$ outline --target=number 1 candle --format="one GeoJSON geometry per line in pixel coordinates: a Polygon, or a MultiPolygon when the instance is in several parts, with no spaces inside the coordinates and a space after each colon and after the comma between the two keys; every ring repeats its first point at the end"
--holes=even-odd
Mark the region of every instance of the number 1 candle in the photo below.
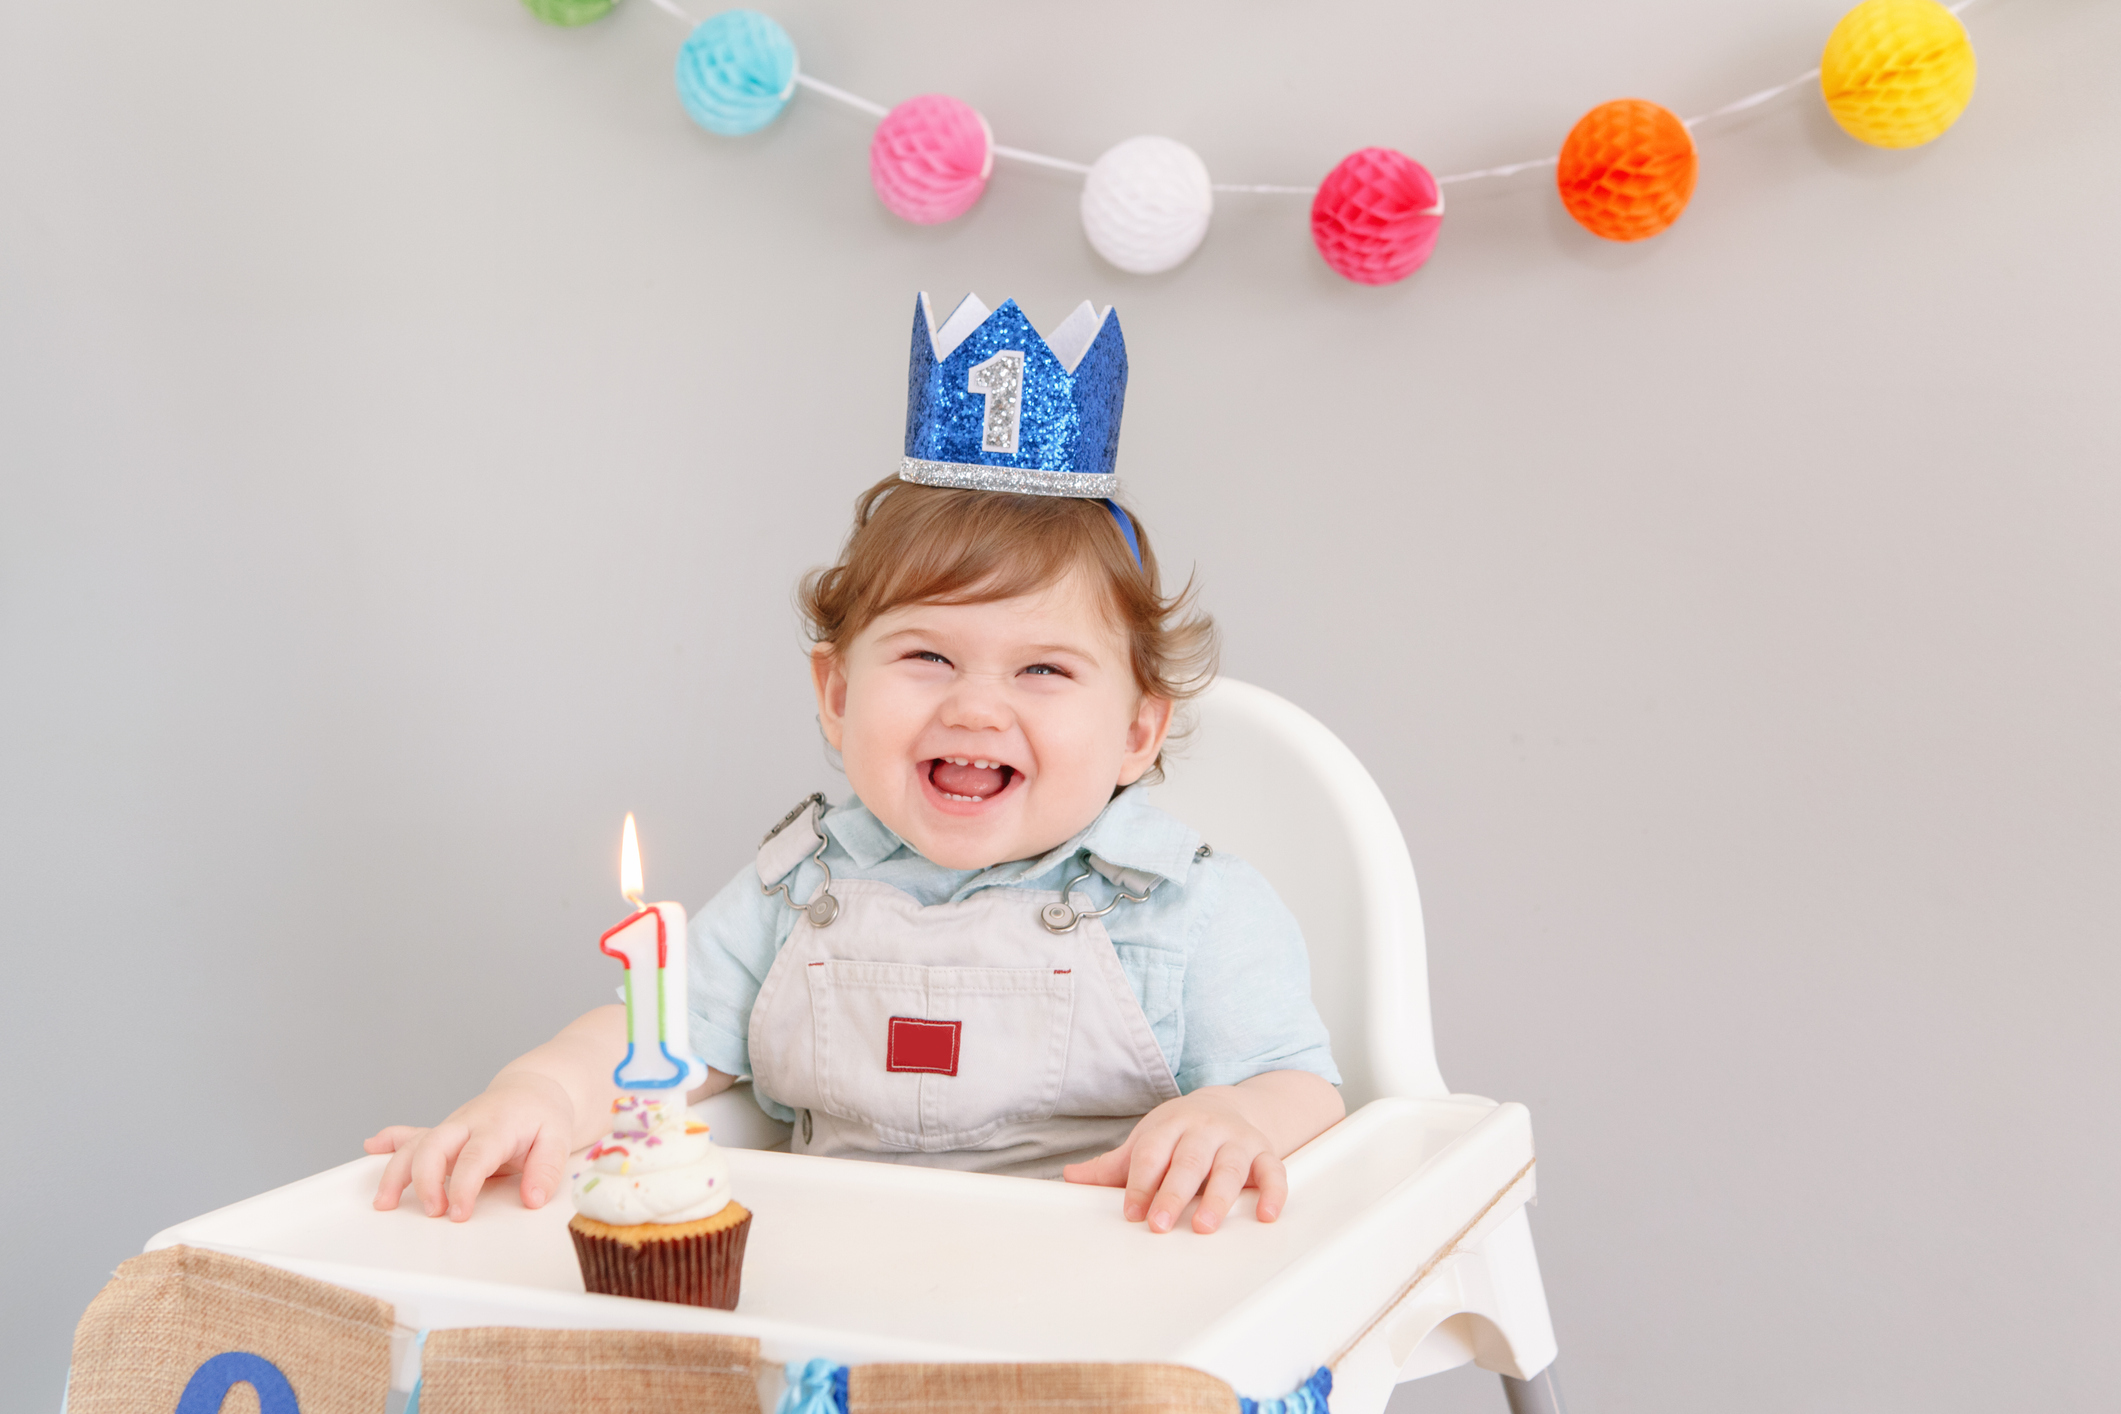
{"type": "Polygon", "coordinates": [[[642,903],[643,881],[634,816],[629,812],[624,823],[621,858],[622,895],[637,908],[632,917],[601,935],[600,950],[624,963],[628,1045],[626,1053],[613,1075],[622,1090],[648,1092],[662,1098],[683,1094],[705,1080],[705,1064],[693,1056],[689,1044],[686,927],[686,911],[676,902],[642,903]]]}

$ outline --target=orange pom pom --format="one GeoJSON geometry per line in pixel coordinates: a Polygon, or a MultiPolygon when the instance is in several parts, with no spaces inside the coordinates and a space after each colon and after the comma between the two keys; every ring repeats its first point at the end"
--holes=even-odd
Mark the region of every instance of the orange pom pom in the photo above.
{"type": "Polygon", "coordinates": [[[1593,234],[1613,241],[1634,241],[1656,235],[1671,225],[1683,211],[1695,186],[1698,162],[1692,136],[1675,114],[1646,100],[1628,99],[1605,103],[1591,110],[1576,124],[1562,147],[1557,172],[1557,187],[1568,213],[1593,234]]]}

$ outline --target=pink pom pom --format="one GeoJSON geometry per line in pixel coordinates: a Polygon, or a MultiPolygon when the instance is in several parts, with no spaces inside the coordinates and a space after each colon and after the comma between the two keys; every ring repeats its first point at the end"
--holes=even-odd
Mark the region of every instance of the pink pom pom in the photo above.
{"type": "Polygon", "coordinates": [[[1436,181],[1422,165],[1395,151],[1368,147],[1343,159],[1320,185],[1312,207],[1312,235],[1322,257],[1335,272],[1354,282],[1381,286],[1404,278],[1426,261],[1435,246],[1442,219],[1442,201],[1436,181]]]}
{"type": "Polygon", "coordinates": [[[965,103],[943,95],[921,95],[898,105],[878,124],[870,150],[871,181],[880,199],[894,214],[917,224],[934,224],[951,220],[969,210],[980,197],[992,168],[992,136],[981,114],[965,103]]]}

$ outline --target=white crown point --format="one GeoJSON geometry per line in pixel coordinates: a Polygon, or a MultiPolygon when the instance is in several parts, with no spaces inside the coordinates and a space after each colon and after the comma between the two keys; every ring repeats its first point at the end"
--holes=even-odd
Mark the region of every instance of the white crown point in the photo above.
{"type": "Polygon", "coordinates": [[[1047,338],[1048,347],[1068,372],[1073,373],[1091,346],[1110,311],[1109,305],[1101,314],[1085,299],[1047,338]]]}
{"type": "MultiPolygon", "coordinates": [[[[1073,374],[1112,312],[1109,305],[1101,311],[1086,299],[1048,336],[1043,336],[1048,349],[1069,373],[1073,374]]],[[[992,313],[976,294],[968,292],[939,327],[934,321],[933,306],[925,291],[919,297],[935,360],[945,361],[992,313]]]]}
{"type": "Polygon", "coordinates": [[[922,292],[921,299],[928,320],[935,357],[939,361],[947,358],[988,316],[991,312],[974,293],[967,293],[939,328],[934,323],[932,309],[926,293],[922,292]]]}

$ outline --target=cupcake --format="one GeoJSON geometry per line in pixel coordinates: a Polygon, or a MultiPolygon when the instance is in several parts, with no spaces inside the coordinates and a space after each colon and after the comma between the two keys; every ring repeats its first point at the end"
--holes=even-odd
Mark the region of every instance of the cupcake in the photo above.
{"type": "Polygon", "coordinates": [[[708,1126],[690,1118],[682,1102],[629,1093],[613,1103],[614,1130],[586,1153],[585,1165],[572,1176],[572,1194],[576,1215],[568,1223],[588,1291],[734,1310],[738,1303],[742,1260],[752,1214],[733,1200],[727,1158],[710,1140],[708,1126]]]}

